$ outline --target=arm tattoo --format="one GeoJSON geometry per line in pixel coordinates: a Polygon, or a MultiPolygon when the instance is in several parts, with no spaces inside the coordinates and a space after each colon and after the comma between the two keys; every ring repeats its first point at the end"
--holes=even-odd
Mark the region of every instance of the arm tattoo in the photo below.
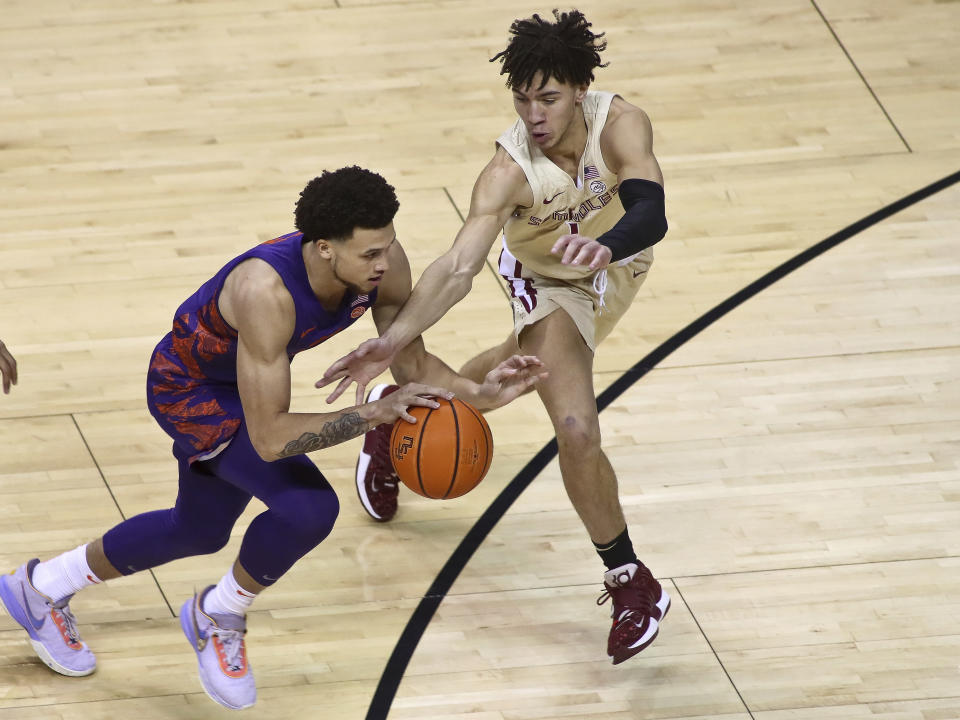
{"type": "Polygon", "coordinates": [[[290,441],[278,455],[278,458],[293,456],[332,446],[363,434],[370,429],[370,423],[362,419],[358,412],[351,412],[325,424],[319,433],[308,432],[301,435],[298,439],[290,441]]]}

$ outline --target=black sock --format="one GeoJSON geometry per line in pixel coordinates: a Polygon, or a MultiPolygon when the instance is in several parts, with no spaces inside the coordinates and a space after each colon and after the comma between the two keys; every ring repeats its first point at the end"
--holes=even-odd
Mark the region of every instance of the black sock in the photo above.
{"type": "Polygon", "coordinates": [[[627,527],[614,539],[606,543],[594,543],[597,552],[601,559],[608,569],[613,569],[632,562],[639,564],[639,563],[630,539],[627,527]]]}

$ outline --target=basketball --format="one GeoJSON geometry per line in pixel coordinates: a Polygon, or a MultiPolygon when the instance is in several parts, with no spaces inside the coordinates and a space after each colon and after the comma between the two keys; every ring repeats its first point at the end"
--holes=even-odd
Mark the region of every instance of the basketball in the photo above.
{"type": "Polygon", "coordinates": [[[478,485],[488,470],[492,459],[493,443],[489,426],[480,412],[467,403],[455,398],[451,400],[438,399],[440,408],[411,407],[408,412],[418,420],[414,425],[399,418],[393,425],[390,442],[391,461],[400,480],[412,491],[427,498],[450,499],[464,495],[478,485]]]}

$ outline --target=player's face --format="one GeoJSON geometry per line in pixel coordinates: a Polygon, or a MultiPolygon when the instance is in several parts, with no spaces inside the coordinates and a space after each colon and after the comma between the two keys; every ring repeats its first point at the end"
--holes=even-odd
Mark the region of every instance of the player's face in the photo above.
{"type": "Polygon", "coordinates": [[[380,284],[383,276],[389,268],[388,252],[396,237],[394,228],[392,223],[382,228],[376,229],[356,228],[350,238],[329,243],[330,265],[335,278],[355,294],[369,293],[380,284]]]}
{"type": "Polygon", "coordinates": [[[541,88],[542,76],[538,73],[527,88],[513,88],[514,107],[534,142],[544,151],[557,146],[564,138],[578,114],[577,110],[586,93],[586,86],[575,86],[562,83],[552,78],[541,88]]]}

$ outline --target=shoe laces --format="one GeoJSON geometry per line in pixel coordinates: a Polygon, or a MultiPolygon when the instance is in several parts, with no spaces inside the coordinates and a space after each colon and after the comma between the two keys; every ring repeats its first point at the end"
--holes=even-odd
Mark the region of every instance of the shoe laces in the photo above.
{"type": "Polygon", "coordinates": [[[242,669],[245,663],[244,658],[245,652],[244,639],[245,631],[219,628],[213,631],[213,635],[218,637],[223,650],[223,662],[230,670],[235,671],[242,669]]]}
{"type": "Polygon", "coordinates": [[[614,579],[615,585],[604,584],[604,590],[596,601],[598,606],[605,604],[608,600],[612,600],[611,616],[618,622],[634,615],[651,616],[652,608],[655,603],[652,590],[645,581],[645,577],[641,574],[643,569],[638,569],[632,579],[625,570],[614,579]]]}
{"type": "Polygon", "coordinates": [[[62,622],[61,628],[63,633],[73,642],[80,643],[81,640],[77,626],[77,622],[75,617],[67,604],[64,604],[61,608],[56,605],[49,605],[54,612],[59,616],[62,622]]]}

